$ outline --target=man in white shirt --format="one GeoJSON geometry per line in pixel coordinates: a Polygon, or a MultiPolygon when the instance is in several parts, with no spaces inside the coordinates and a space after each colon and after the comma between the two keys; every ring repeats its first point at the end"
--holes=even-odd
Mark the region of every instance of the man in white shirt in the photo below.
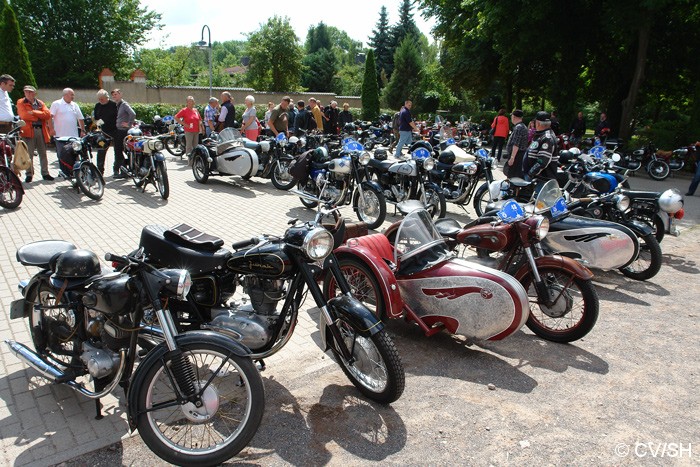
{"type": "Polygon", "coordinates": [[[15,85],[15,81],[13,77],[7,74],[0,75],[0,133],[8,133],[12,128],[12,123],[14,119],[14,114],[12,108],[12,102],[9,96],[9,92],[13,90],[15,85]]]}
{"type": "MultiPolygon", "coordinates": [[[[84,117],[78,105],[73,102],[75,95],[74,91],[70,88],[63,89],[63,97],[55,101],[51,104],[50,111],[52,119],[49,130],[50,135],[57,137],[55,138],[70,136],[79,137],[85,133],[84,124],[84,117]]],[[[59,159],[64,144],[56,140],[56,149],[59,159]]]]}

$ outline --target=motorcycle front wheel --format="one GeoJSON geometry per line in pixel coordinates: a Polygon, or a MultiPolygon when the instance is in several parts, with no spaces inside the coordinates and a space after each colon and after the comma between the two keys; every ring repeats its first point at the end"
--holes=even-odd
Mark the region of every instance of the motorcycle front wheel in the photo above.
{"type": "Polygon", "coordinates": [[[662,262],[662,253],[661,248],[653,233],[639,238],[640,248],[637,258],[631,264],[619,269],[627,277],[637,280],[647,280],[653,277],[659,272],[662,262]]]}
{"type": "Polygon", "coordinates": [[[446,200],[444,194],[438,189],[432,186],[425,186],[425,190],[424,194],[425,198],[426,209],[430,214],[433,219],[439,219],[444,217],[446,213],[446,200]]]}
{"type": "Polygon", "coordinates": [[[21,186],[21,181],[15,176],[5,166],[0,172],[0,206],[6,209],[15,209],[21,204],[23,197],[23,192],[21,186]]]}
{"type": "Polygon", "coordinates": [[[162,199],[167,199],[169,195],[169,184],[167,172],[165,165],[163,161],[156,161],[155,172],[154,174],[156,186],[162,199]]]}
{"type": "Polygon", "coordinates": [[[209,175],[209,171],[208,162],[202,154],[196,154],[193,159],[192,166],[193,173],[195,180],[199,183],[204,184],[208,181],[209,175]]]}
{"type": "Polygon", "coordinates": [[[174,156],[182,156],[185,150],[185,146],[177,136],[175,136],[165,140],[165,147],[168,152],[174,156]]]}
{"type": "Polygon", "coordinates": [[[296,180],[289,173],[289,167],[292,161],[293,160],[277,160],[273,168],[271,175],[271,182],[277,189],[286,191],[292,188],[296,184],[296,180]]]}
{"type": "Polygon", "coordinates": [[[74,173],[77,184],[82,192],[91,199],[96,200],[100,200],[104,193],[104,180],[96,167],[93,164],[85,163],[81,165],[79,170],[74,173]]]}
{"type": "Polygon", "coordinates": [[[548,298],[552,303],[540,303],[533,276],[530,272],[520,280],[527,291],[530,302],[530,314],[525,325],[535,334],[549,341],[565,343],[577,340],[588,334],[594,326],[597,320],[599,312],[599,299],[592,281],[574,277],[569,272],[555,268],[538,268],[540,275],[545,284],[548,298]]]}
{"type": "Polygon", "coordinates": [[[665,161],[661,160],[653,160],[648,163],[647,170],[650,177],[655,180],[660,181],[664,180],[668,177],[670,173],[670,169],[668,165],[665,161]]]}
{"type": "Polygon", "coordinates": [[[386,215],[386,201],[383,193],[367,183],[362,186],[363,192],[361,197],[359,187],[354,191],[353,198],[353,208],[357,213],[359,220],[366,223],[369,229],[375,229],[380,226],[384,222],[386,215]]]}
{"type": "Polygon", "coordinates": [[[331,343],[331,349],[335,358],[350,381],[367,397],[382,404],[388,404],[397,400],[403,392],[405,384],[405,373],[396,348],[393,342],[384,329],[370,336],[360,330],[344,316],[335,316],[335,321],[345,345],[350,351],[354,361],[350,363],[344,359],[335,342],[331,343]]]}
{"type": "Polygon", "coordinates": [[[171,368],[176,362],[172,361],[173,357],[166,354],[149,368],[140,387],[131,387],[130,391],[138,391],[136,397],[138,409],[137,428],[142,439],[153,452],[167,462],[178,465],[218,465],[234,456],[248,444],[257,430],[264,412],[264,389],[260,375],[250,359],[231,356],[230,350],[217,343],[201,341],[178,346],[183,356],[191,364],[194,387],[201,396],[201,407],[192,402],[178,403],[178,394],[171,368]]]}

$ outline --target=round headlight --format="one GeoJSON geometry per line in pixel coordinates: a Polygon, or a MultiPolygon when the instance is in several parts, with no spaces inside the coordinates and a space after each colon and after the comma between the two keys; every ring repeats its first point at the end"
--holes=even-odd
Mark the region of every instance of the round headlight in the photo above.
{"type": "Polygon", "coordinates": [[[309,258],[315,261],[321,260],[328,256],[333,251],[334,241],[332,235],[329,231],[321,227],[316,227],[307,233],[302,244],[302,249],[309,258]]]}
{"type": "Polygon", "coordinates": [[[613,200],[616,205],[617,209],[621,211],[622,212],[624,212],[628,210],[630,205],[630,200],[628,196],[619,194],[615,196],[613,200]]]}
{"type": "Polygon", "coordinates": [[[478,170],[478,168],[476,164],[474,163],[470,163],[466,168],[466,173],[469,175],[475,175],[478,170]]]}
{"type": "Polygon", "coordinates": [[[74,152],[80,152],[82,148],[82,144],[81,141],[76,140],[71,142],[71,146],[74,152]]]}
{"type": "Polygon", "coordinates": [[[429,157],[424,159],[423,164],[424,169],[428,171],[433,170],[435,166],[435,159],[431,157],[429,157]]]}
{"type": "Polygon", "coordinates": [[[363,152],[359,157],[359,161],[361,165],[367,165],[369,162],[371,158],[369,152],[363,152]]]}
{"type": "Polygon", "coordinates": [[[182,270],[179,277],[177,288],[177,298],[181,300],[185,300],[189,292],[192,285],[191,274],[186,270],[182,270]]]}
{"type": "Polygon", "coordinates": [[[548,219],[542,216],[538,216],[540,218],[536,226],[535,231],[535,238],[538,240],[542,240],[548,233],[550,224],[548,219]]]}
{"type": "Polygon", "coordinates": [[[162,151],[164,148],[164,143],[160,140],[156,140],[155,145],[155,150],[158,151],[162,151]]]}

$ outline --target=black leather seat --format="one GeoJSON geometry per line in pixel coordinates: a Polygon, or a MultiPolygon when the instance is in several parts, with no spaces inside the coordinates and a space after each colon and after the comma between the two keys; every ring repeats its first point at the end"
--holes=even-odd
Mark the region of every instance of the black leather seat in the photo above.
{"type": "Polygon", "coordinates": [[[390,167],[396,162],[384,160],[370,159],[368,165],[381,171],[384,172],[388,171],[389,167],[390,167]]]}
{"type": "Polygon", "coordinates": [[[514,177],[509,179],[510,184],[517,187],[523,187],[531,185],[532,183],[531,181],[527,181],[521,178],[517,177],[514,177]]]}
{"type": "Polygon", "coordinates": [[[164,231],[164,238],[177,244],[184,247],[199,251],[206,251],[215,252],[225,245],[223,239],[200,231],[197,229],[183,223],[164,231]]]}
{"type": "Polygon", "coordinates": [[[457,235],[462,229],[457,221],[453,219],[446,218],[435,220],[435,225],[438,231],[443,237],[456,238],[457,235]]]}
{"type": "Polygon", "coordinates": [[[69,242],[61,240],[47,240],[34,242],[24,245],[17,250],[16,255],[17,261],[26,266],[35,266],[44,269],[52,269],[52,265],[55,264],[55,259],[66,251],[78,249],[75,245],[69,242]]]}
{"type": "Polygon", "coordinates": [[[310,163],[310,167],[312,170],[316,170],[325,169],[327,168],[330,162],[330,161],[321,162],[317,162],[311,161],[310,163]]]}
{"type": "Polygon", "coordinates": [[[186,269],[193,273],[198,273],[224,267],[230,254],[228,250],[221,248],[214,251],[203,249],[192,249],[165,238],[166,227],[158,225],[147,225],[142,229],[140,244],[144,249],[148,259],[160,266],[186,269]]]}
{"type": "Polygon", "coordinates": [[[661,193],[659,192],[646,191],[630,190],[622,190],[622,194],[626,195],[631,199],[658,199],[661,193]]]}

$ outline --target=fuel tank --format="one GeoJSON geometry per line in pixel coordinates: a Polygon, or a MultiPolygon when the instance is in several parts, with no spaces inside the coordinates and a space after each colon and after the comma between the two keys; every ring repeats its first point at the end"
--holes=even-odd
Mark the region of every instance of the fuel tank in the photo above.
{"type": "Polygon", "coordinates": [[[333,159],[332,159],[328,165],[328,169],[332,172],[344,174],[350,173],[351,169],[351,161],[349,156],[345,156],[333,159]]]}
{"type": "Polygon", "coordinates": [[[514,240],[515,230],[512,224],[499,224],[494,226],[489,223],[474,226],[464,230],[457,234],[456,239],[461,243],[479,248],[482,248],[491,251],[499,251],[503,250],[514,240]]]}
{"type": "Polygon", "coordinates": [[[529,315],[529,303],[526,291],[516,279],[503,272],[461,259],[454,258],[431,268],[409,276],[396,277],[404,303],[428,326],[443,322],[448,331],[474,339],[500,340],[515,332],[523,326],[529,315]]]}
{"type": "Polygon", "coordinates": [[[411,160],[411,161],[396,163],[390,166],[388,170],[390,173],[394,173],[399,175],[412,176],[417,176],[417,169],[415,161],[411,160]]]}
{"type": "Polygon", "coordinates": [[[258,247],[254,247],[248,250],[233,252],[227,262],[227,267],[236,272],[244,274],[254,274],[263,277],[272,277],[276,278],[286,276],[295,272],[293,263],[289,257],[282,249],[282,244],[276,243],[271,243],[258,247]]]}
{"type": "Polygon", "coordinates": [[[109,315],[125,315],[132,311],[139,303],[139,296],[137,290],[130,290],[129,275],[124,273],[111,273],[103,276],[91,283],[88,288],[88,292],[83,296],[83,304],[87,307],[109,315]]]}

